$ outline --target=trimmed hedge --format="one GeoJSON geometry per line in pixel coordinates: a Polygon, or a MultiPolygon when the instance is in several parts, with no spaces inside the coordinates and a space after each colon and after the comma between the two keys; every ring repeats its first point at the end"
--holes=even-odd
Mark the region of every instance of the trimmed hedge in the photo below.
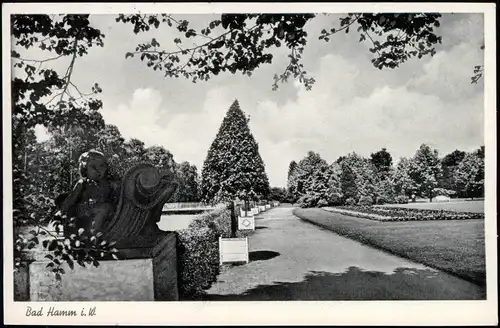
{"type": "MultiPolygon", "coordinates": [[[[179,291],[181,300],[190,300],[201,299],[206,290],[210,288],[217,278],[220,273],[219,250],[219,237],[228,238],[231,234],[231,223],[230,210],[224,208],[220,208],[203,214],[196,217],[189,225],[187,229],[178,231],[179,241],[178,249],[179,253],[179,291]]],[[[238,231],[237,236],[242,237],[248,234],[248,232],[243,233],[238,231]]]]}
{"type": "Polygon", "coordinates": [[[484,214],[480,213],[458,212],[442,210],[421,209],[409,208],[399,208],[360,206],[339,206],[341,207],[329,208],[324,208],[325,210],[351,216],[386,222],[393,221],[415,221],[438,220],[459,220],[484,219],[484,214]]]}

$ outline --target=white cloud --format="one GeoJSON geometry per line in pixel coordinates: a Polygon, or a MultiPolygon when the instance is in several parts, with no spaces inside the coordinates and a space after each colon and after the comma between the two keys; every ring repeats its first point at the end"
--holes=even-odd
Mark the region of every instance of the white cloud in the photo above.
{"type": "Polygon", "coordinates": [[[121,104],[114,109],[103,110],[103,115],[106,122],[117,126],[122,134],[126,139],[135,138],[142,140],[148,146],[161,145],[172,152],[175,160],[179,162],[187,160],[196,165],[200,169],[211,142],[215,136],[224,116],[230,104],[231,99],[227,95],[227,91],[224,87],[211,90],[207,93],[203,106],[203,110],[195,113],[180,113],[169,111],[169,103],[162,97],[158,91],[152,88],[144,89],[136,89],[127,103],[121,104]],[[163,123],[159,117],[168,117],[168,123],[163,123]]]}
{"type": "Polygon", "coordinates": [[[471,85],[471,78],[474,66],[483,64],[483,52],[478,46],[470,42],[463,42],[446,51],[440,51],[430,60],[423,66],[424,73],[416,77],[409,81],[408,85],[428,94],[437,94],[444,98],[452,100],[462,98],[467,98],[473,96],[479,92],[482,92],[482,87],[475,85],[471,85]]]}
{"type": "Polygon", "coordinates": [[[162,132],[161,127],[157,125],[159,114],[161,108],[162,100],[160,95],[156,90],[149,88],[144,89],[136,89],[132,95],[131,100],[126,104],[120,104],[115,108],[107,108],[102,110],[102,114],[107,124],[112,124],[117,126],[122,134],[126,139],[133,138],[139,139],[149,145],[159,144],[161,141],[160,137],[162,132]]]}

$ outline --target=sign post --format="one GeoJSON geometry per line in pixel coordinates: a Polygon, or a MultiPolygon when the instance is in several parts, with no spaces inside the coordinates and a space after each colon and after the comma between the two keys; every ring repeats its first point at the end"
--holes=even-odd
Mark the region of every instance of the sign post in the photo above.
{"type": "Polygon", "coordinates": [[[255,230],[255,217],[253,216],[247,216],[245,217],[238,217],[238,229],[241,230],[255,230]]]}
{"type": "Polygon", "coordinates": [[[238,227],[238,218],[236,217],[236,213],[235,204],[233,200],[229,205],[231,218],[231,233],[230,238],[225,238],[219,237],[219,254],[220,264],[240,262],[249,263],[249,254],[248,239],[247,237],[241,238],[237,238],[236,234],[238,227]]]}
{"type": "Polygon", "coordinates": [[[219,237],[220,260],[220,264],[228,263],[241,262],[249,263],[248,241],[248,237],[242,238],[225,238],[219,237]]]}
{"type": "Polygon", "coordinates": [[[234,201],[231,201],[230,205],[231,215],[231,238],[236,238],[237,224],[238,224],[237,221],[235,213],[235,206],[234,201]]]}

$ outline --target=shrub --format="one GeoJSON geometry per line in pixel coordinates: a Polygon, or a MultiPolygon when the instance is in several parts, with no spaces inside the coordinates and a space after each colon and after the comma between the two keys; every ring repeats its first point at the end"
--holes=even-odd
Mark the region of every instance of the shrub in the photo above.
{"type": "Polygon", "coordinates": [[[396,202],[394,197],[390,195],[379,195],[376,200],[376,204],[382,205],[385,204],[391,204],[396,202]]]}
{"type": "Polygon", "coordinates": [[[342,197],[343,197],[342,193],[338,192],[332,192],[328,194],[328,202],[329,204],[334,206],[341,205],[342,203],[342,197]]]}
{"type": "Polygon", "coordinates": [[[318,201],[316,197],[315,197],[311,195],[307,194],[303,196],[298,200],[299,207],[306,208],[314,207],[316,206],[318,201]]]}
{"type": "Polygon", "coordinates": [[[409,197],[405,195],[398,195],[400,196],[396,196],[395,199],[396,203],[401,204],[408,204],[409,200],[409,197]]]}
{"type": "Polygon", "coordinates": [[[323,199],[320,199],[317,204],[317,207],[322,207],[327,206],[329,205],[327,201],[323,199]]]}
{"type": "Polygon", "coordinates": [[[356,205],[356,201],[352,198],[349,198],[345,201],[345,205],[348,206],[352,206],[356,205]]]}
{"type": "Polygon", "coordinates": [[[231,232],[230,211],[224,208],[202,214],[193,220],[187,229],[178,232],[179,242],[178,248],[179,252],[179,290],[181,299],[194,299],[201,298],[205,293],[204,291],[209,288],[217,279],[220,272],[219,251],[219,237],[229,237],[231,232]]]}
{"type": "Polygon", "coordinates": [[[434,188],[433,191],[434,196],[445,196],[450,197],[456,194],[456,192],[455,191],[443,188],[434,188]]]}
{"type": "Polygon", "coordinates": [[[361,196],[359,201],[358,204],[358,205],[365,206],[369,206],[373,205],[373,200],[371,196],[361,196]]]}

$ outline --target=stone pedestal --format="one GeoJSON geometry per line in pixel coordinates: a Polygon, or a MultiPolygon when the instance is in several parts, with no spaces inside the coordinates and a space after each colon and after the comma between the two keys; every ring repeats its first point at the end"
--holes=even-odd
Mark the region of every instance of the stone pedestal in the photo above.
{"type": "Polygon", "coordinates": [[[179,301],[178,284],[177,257],[177,238],[175,233],[168,233],[155,246],[151,247],[120,249],[118,255],[120,260],[101,260],[98,268],[89,266],[85,268],[76,265],[72,271],[67,265],[63,266],[66,273],[62,277],[62,281],[57,281],[51,271],[46,268],[48,261],[38,260],[30,264],[26,271],[15,274],[15,301],[179,301]]]}

